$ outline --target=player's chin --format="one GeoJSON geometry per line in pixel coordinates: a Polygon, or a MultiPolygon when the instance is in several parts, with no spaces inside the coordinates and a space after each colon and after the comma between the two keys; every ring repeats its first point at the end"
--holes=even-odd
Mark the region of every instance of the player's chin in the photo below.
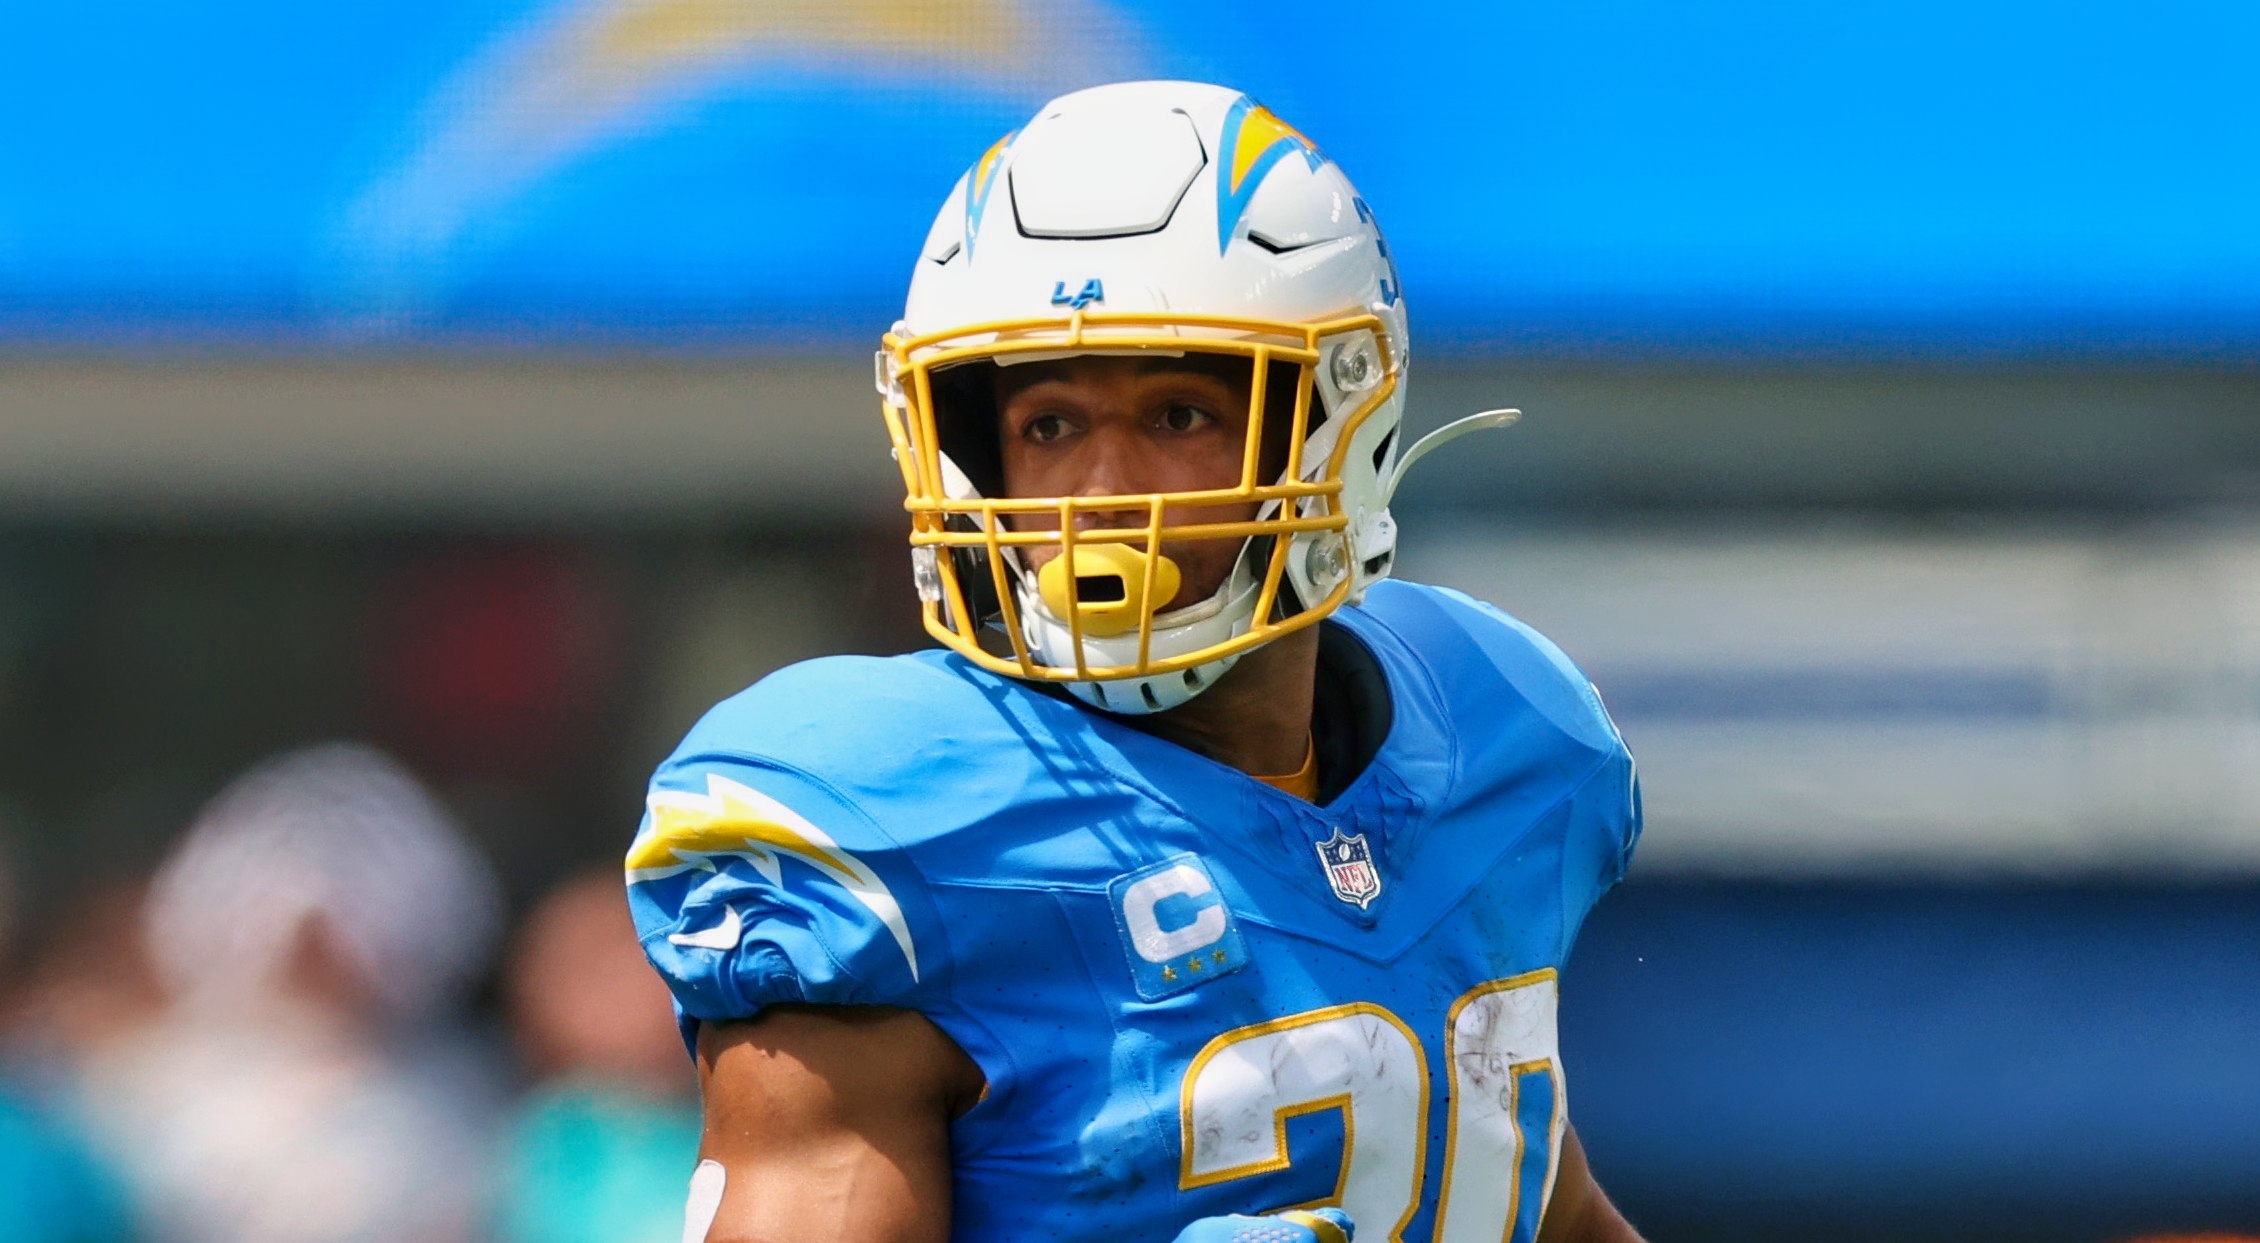
{"type": "Polygon", "coordinates": [[[1220,540],[1168,541],[1163,543],[1162,554],[1176,563],[1180,573],[1180,586],[1173,598],[1158,607],[1163,611],[1181,609],[1207,600],[1221,588],[1230,576],[1244,544],[1242,539],[1220,540]]]}

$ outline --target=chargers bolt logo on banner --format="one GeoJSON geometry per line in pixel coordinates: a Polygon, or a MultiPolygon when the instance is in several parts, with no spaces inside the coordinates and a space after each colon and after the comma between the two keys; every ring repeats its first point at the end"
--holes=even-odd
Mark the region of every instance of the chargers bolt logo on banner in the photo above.
{"type": "Polygon", "coordinates": [[[1337,825],[1328,840],[1315,844],[1331,888],[1338,899],[1365,908],[1380,894],[1382,884],[1365,834],[1345,836],[1337,825]]]}
{"type": "Polygon", "coordinates": [[[1117,878],[1108,885],[1108,896],[1123,938],[1134,984],[1141,999],[1155,1001],[1240,969],[1250,960],[1243,940],[1205,862],[1198,856],[1187,852],[1117,878]]]}
{"type": "Polygon", "coordinates": [[[1055,306],[1066,306],[1079,311],[1091,303],[1104,301],[1103,284],[1098,278],[1092,278],[1084,281],[1078,291],[1072,294],[1067,293],[1067,282],[1063,280],[1056,282],[1049,301],[1055,306]]]}

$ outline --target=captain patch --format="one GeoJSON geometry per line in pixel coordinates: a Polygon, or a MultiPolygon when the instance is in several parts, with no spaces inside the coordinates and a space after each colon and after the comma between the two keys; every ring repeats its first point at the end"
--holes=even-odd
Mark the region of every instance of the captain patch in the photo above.
{"type": "Polygon", "coordinates": [[[1243,938],[1206,864],[1196,854],[1184,853],[1114,879],[1108,886],[1108,897],[1120,931],[1136,991],[1143,1000],[1156,1001],[1246,966],[1248,956],[1243,938]]]}

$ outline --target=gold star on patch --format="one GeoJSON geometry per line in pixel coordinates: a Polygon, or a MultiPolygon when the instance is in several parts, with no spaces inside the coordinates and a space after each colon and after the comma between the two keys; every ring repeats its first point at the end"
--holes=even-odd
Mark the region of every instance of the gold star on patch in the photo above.
{"type": "Polygon", "coordinates": [[[1194,972],[1200,972],[1203,968],[1203,964],[1197,956],[1188,960],[1188,969],[1194,972]]]}
{"type": "Polygon", "coordinates": [[[1165,964],[1162,968],[1162,975],[1165,980],[1174,981],[1177,977],[1177,973],[1173,967],[1165,964]]]}

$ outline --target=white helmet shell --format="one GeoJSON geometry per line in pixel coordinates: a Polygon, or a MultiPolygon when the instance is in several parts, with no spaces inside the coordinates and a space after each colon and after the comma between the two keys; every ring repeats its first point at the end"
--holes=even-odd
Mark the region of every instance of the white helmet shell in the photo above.
{"type": "MultiPolygon", "coordinates": [[[[1246,318],[1298,326],[1371,315],[1380,326],[1325,341],[1313,372],[1314,409],[1336,415],[1393,380],[1338,454],[1342,418],[1315,418],[1301,452],[1303,479],[1315,479],[1339,462],[1338,530],[1298,531],[1289,538],[1284,572],[1298,601],[1353,600],[1391,569],[1395,537],[1386,497],[1402,417],[1408,356],[1405,311],[1392,259],[1372,212],[1343,173],[1306,138],[1239,91],[1189,82],[1151,81],[1107,85],[1062,96],[991,148],[953,188],[921,249],[896,339],[918,339],[1000,322],[1060,319],[1079,311],[1246,318]]],[[[1146,651],[1157,660],[1206,650],[1249,631],[1258,602],[1249,556],[1211,599],[1152,616],[1146,651]]],[[[1118,711],[1152,712],[1183,704],[1227,670],[1238,651],[1164,674],[1068,683],[1087,702],[1118,711]]],[[[1022,572],[1013,589],[1028,649],[1046,665],[1073,667],[1077,639],[1022,572]]],[[[1123,641],[1082,635],[1085,664],[1121,668],[1123,641]]],[[[939,473],[956,499],[976,497],[966,471],[944,459],[939,473]]],[[[891,406],[904,410],[913,397],[893,379],[883,351],[881,387],[891,406]]]]}

